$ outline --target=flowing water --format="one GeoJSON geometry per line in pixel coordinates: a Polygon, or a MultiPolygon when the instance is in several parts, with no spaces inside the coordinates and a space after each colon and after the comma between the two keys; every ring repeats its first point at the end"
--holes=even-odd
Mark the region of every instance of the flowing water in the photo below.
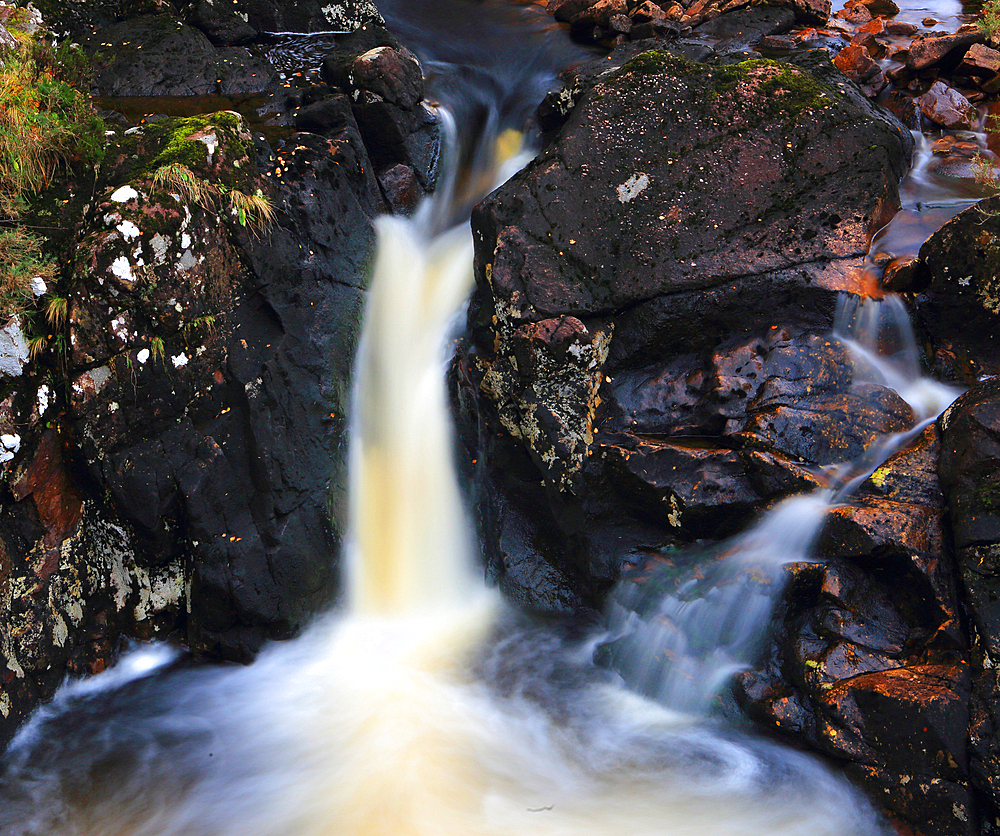
{"type": "MultiPolygon", "coordinates": [[[[436,38],[433,28],[403,16],[405,6],[385,9],[388,18],[424,56],[458,96],[450,111],[475,122],[483,143],[453,143],[452,158],[470,160],[476,174],[461,182],[449,178],[413,221],[384,218],[358,365],[345,604],[294,641],[272,646],[246,668],[193,668],[165,646],[139,649],[102,676],[67,685],[25,725],[9,748],[0,775],[0,835],[9,836],[563,836],[726,834],[781,836],[860,836],[884,831],[859,794],[812,758],[734,730],[706,716],[706,705],[732,672],[748,664],[767,627],[784,563],[806,559],[827,509],[905,439],[891,438],[860,461],[829,468],[829,490],[781,502],[750,531],[714,548],[711,569],[680,578],[669,595],[620,588],[606,630],[534,625],[513,614],[483,584],[451,460],[452,441],[443,379],[445,344],[472,284],[470,234],[448,223],[472,198],[473,184],[502,177],[487,161],[506,127],[517,125],[568,55],[535,9],[485,1],[475,5],[485,31],[497,40],[476,54],[503,55],[514,14],[521,64],[469,69],[468,45],[436,38]],[[599,642],[611,647],[617,673],[592,661],[599,642]]],[[[957,393],[921,379],[917,351],[896,302],[844,304],[836,332],[854,352],[860,377],[894,387],[912,405],[919,424],[932,419],[957,393]]],[[[443,15],[469,12],[469,5],[450,0],[432,6],[443,15]]]]}

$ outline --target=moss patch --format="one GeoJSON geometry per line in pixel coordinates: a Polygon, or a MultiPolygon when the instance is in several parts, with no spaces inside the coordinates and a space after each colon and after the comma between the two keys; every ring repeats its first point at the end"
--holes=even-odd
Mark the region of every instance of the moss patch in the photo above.
{"type": "Polygon", "coordinates": [[[744,99],[749,92],[755,93],[758,100],[766,103],[763,116],[767,118],[795,121],[805,112],[814,112],[832,107],[840,101],[840,94],[807,72],[789,64],[767,59],[754,59],[733,64],[716,65],[691,61],[663,50],[650,50],[635,57],[622,66],[620,74],[630,73],[643,76],[664,75],[679,79],[695,79],[708,84],[707,99],[712,102],[735,93],[744,99]]]}

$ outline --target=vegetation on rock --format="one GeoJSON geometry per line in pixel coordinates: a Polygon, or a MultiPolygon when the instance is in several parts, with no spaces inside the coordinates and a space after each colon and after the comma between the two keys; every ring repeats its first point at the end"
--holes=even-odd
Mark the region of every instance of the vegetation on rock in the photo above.
{"type": "Polygon", "coordinates": [[[87,63],[78,49],[66,44],[56,48],[42,32],[30,33],[31,14],[25,9],[4,6],[0,11],[0,19],[17,42],[6,55],[0,74],[0,211],[6,228],[0,234],[0,320],[24,311],[32,297],[32,281],[39,293],[56,276],[52,261],[44,255],[44,241],[26,223],[32,201],[51,184],[58,171],[78,166],[97,167],[104,153],[104,125],[94,111],[90,98],[80,90],[87,80],[87,63]]]}

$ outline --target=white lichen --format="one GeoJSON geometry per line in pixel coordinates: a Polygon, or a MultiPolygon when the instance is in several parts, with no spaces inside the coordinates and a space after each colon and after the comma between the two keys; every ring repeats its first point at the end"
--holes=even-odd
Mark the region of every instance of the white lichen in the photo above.
{"type": "Polygon", "coordinates": [[[122,281],[129,283],[134,283],[135,279],[128,257],[123,255],[118,257],[111,265],[111,272],[122,281]]]}
{"type": "Polygon", "coordinates": [[[644,173],[635,173],[622,184],[617,187],[618,200],[623,204],[629,203],[637,197],[644,189],[648,187],[650,180],[649,176],[644,173]]]}
{"type": "Polygon", "coordinates": [[[123,203],[139,197],[139,193],[130,185],[125,185],[113,192],[110,199],[114,202],[123,203]]]}
{"type": "Polygon", "coordinates": [[[136,224],[129,220],[124,220],[116,227],[126,243],[139,238],[140,234],[140,231],[136,224]]]}

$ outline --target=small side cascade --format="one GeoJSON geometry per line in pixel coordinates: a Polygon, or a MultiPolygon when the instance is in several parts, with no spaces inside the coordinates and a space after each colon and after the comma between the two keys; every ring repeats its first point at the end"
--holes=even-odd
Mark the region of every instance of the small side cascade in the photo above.
{"type": "Polygon", "coordinates": [[[633,689],[672,709],[695,714],[706,713],[730,676],[751,664],[765,637],[775,604],[784,589],[782,567],[812,559],[811,551],[830,509],[847,498],[877,467],[931,423],[961,392],[922,374],[920,354],[904,304],[895,293],[880,299],[842,294],[832,334],[850,350],[854,364],[854,384],[877,384],[895,390],[912,408],[915,423],[910,430],[881,437],[853,461],[828,464],[821,469],[826,487],[808,495],[789,497],[776,505],[749,531],[718,545],[666,555],[666,564],[639,582],[623,581],[612,596],[608,614],[610,636],[605,649],[609,662],[633,689]]]}

